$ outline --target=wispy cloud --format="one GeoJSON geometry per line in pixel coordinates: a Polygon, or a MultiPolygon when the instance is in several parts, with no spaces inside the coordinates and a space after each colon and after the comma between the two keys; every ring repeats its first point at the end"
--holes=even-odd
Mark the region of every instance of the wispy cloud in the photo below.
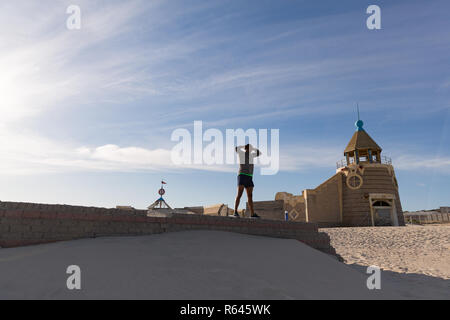
{"type": "Polygon", "coordinates": [[[415,155],[404,155],[397,158],[396,162],[395,167],[401,170],[407,170],[411,171],[418,170],[437,170],[444,174],[450,174],[450,157],[437,157],[423,158],[419,158],[415,155]]]}
{"type": "MultiPolygon", "coordinates": [[[[415,52],[418,41],[423,47],[439,45],[441,50],[448,48],[448,31],[439,24],[427,19],[428,31],[422,25],[410,24],[408,31],[415,36],[405,37],[404,27],[388,33],[383,41],[368,50],[367,34],[363,28],[348,29],[354,22],[354,11],[339,15],[285,22],[258,28],[243,29],[239,32],[223,27],[225,20],[229,26],[241,18],[240,12],[223,14],[218,20],[216,15],[204,15],[203,25],[195,27],[195,18],[190,24],[183,20],[186,16],[199,14],[219,4],[206,3],[189,6],[168,4],[163,1],[84,1],[78,1],[83,13],[82,30],[72,32],[65,28],[67,2],[44,1],[40,2],[18,1],[0,4],[0,112],[1,152],[3,159],[2,173],[27,173],[79,170],[155,170],[178,169],[171,164],[169,148],[142,147],[143,141],[120,143],[106,137],[107,142],[98,144],[77,141],[77,131],[73,132],[73,142],[62,141],[58,136],[47,137],[36,130],[23,130],[21,123],[31,117],[50,118],[53,111],[68,108],[81,112],[86,108],[107,109],[112,103],[119,106],[116,117],[106,124],[93,120],[101,128],[115,125],[114,120],[125,128],[134,127],[136,122],[121,122],[130,104],[140,102],[144,105],[138,112],[144,115],[161,114],[159,125],[151,118],[141,124],[150,132],[160,126],[177,128],[191,122],[193,117],[201,116],[208,126],[233,126],[273,119],[288,119],[308,115],[323,115],[332,116],[354,101],[356,94],[369,97],[371,106],[377,104],[379,110],[392,111],[392,104],[384,103],[404,97],[387,97],[378,93],[411,91],[437,87],[433,78],[404,83],[405,78],[395,78],[399,73],[409,77],[423,61],[427,51],[415,52]],[[331,29],[356,30],[351,33],[325,33],[331,29]],[[369,77],[374,81],[367,85],[369,77]]],[[[310,138],[309,142],[286,148],[281,154],[281,170],[304,170],[310,167],[332,167],[342,151],[331,144],[320,148],[314,147],[323,143],[310,138]]],[[[442,157],[427,161],[406,159],[398,162],[399,169],[412,170],[449,167],[448,158],[442,157]]],[[[406,101],[396,106],[397,110],[428,112],[443,105],[423,109],[422,104],[406,101]]],[[[197,170],[232,170],[224,167],[190,167],[197,170]]],[[[436,81],[443,92],[448,86],[448,79],[436,81]]],[[[425,19],[433,15],[428,9],[416,14],[425,19]]],[[[407,24],[416,19],[412,14],[399,20],[407,24]]],[[[49,119],[42,126],[53,125],[49,119]]]]}
{"type": "MultiPolygon", "coordinates": [[[[105,83],[126,79],[130,72],[123,64],[126,54],[119,59],[115,55],[105,56],[93,55],[89,63],[80,63],[79,59],[85,51],[117,37],[128,29],[127,24],[140,12],[138,2],[132,1],[125,4],[116,3],[105,8],[84,21],[82,31],[70,31],[65,28],[65,21],[68,17],[65,13],[65,7],[62,2],[50,7],[43,3],[30,3],[22,7],[12,7],[3,2],[0,8],[0,14],[2,43],[8,43],[0,55],[0,110],[2,114],[1,122],[5,123],[36,114],[48,109],[60,107],[95,95],[97,89],[102,87],[104,96],[114,93],[115,87],[108,91],[105,83]],[[19,21],[12,21],[7,17],[21,17],[25,17],[19,21]],[[21,32],[27,32],[27,37],[21,36],[21,32]]],[[[85,2],[85,9],[92,7],[85,2]]],[[[89,16],[88,9],[85,14],[89,16]]]]}

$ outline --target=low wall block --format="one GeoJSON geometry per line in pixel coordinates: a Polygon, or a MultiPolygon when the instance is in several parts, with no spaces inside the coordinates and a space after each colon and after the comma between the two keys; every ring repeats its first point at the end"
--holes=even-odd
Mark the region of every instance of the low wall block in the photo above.
{"type": "Polygon", "coordinates": [[[106,236],[125,236],[148,235],[169,232],[204,229],[211,230],[216,230],[271,237],[295,239],[304,243],[314,248],[330,254],[336,254],[331,246],[329,236],[318,231],[318,227],[315,223],[292,222],[268,220],[239,219],[227,217],[203,215],[175,214],[170,217],[146,217],[146,210],[125,210],[62,205],[53,205],[10,202],[0,202],[0,246],[5,248],[85,238],[92,238],[106,236]]]}

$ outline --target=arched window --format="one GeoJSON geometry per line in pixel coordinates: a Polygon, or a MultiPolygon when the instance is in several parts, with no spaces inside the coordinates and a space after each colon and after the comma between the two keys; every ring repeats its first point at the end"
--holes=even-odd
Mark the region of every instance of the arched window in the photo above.
{"type": "Polygon", "coordinates": [[[373,204],[374,207],[389,207],[391,206],[388,202],[380,200],[376,201],[373,204]]]}

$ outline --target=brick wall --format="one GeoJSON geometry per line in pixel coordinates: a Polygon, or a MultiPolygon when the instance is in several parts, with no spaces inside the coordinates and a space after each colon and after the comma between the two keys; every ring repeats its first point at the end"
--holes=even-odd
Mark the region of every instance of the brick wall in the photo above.
{"type": "Polygon", "coordinates": [[[318,232],[317,224],[307,223],[264,220],[238,219],[225,217],[198,215],[175,214],[171,217],[146,217],[146,211],[140,210],[130,211],[126,210],[76,206],[7,202],[0,202],[0,247],[11,247],[75,239],[106,236],[124,236],[147,235],[168,232],[204,229],[225,231],[272,237],[296,239],[312,247],[331,254],[335,254],[327,234],[318,232]]]}

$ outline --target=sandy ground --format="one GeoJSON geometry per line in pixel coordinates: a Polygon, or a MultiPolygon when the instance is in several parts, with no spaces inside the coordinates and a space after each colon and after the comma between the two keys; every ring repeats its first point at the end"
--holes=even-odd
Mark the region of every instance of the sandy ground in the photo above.
{"type": "Polygon", "coordinates": [[[174,299],[366,299],[450,298],[449,291],[439,282],[423,291],[424,283],[388,277],[382,272],[382,290],[369,290],[366,285],[368,276],[365,268],[359,269],[340,262],[335,257],[323,253],[292,239],[280,239],[214,231],[188,231],[138,237],[122,237],[89,239],[18,248],[0,249],[0,299],[174,299]],[[66,272],[68,265],[78,265],[81,269],[81,291],[71,291],[67,289],[66,282],[69,276],[66,272]]]}
{"type": "Polygon", "coordinates": [[[332,245],[347,264],[355,264],[364,266],[377,265],[383,269],[399,273],[425,275],[450,280],[450,225],[429,225],[427,226],[389,227],[339,228],[327,228],[319,230],[325,232],[330,236],[332,245]]]}

